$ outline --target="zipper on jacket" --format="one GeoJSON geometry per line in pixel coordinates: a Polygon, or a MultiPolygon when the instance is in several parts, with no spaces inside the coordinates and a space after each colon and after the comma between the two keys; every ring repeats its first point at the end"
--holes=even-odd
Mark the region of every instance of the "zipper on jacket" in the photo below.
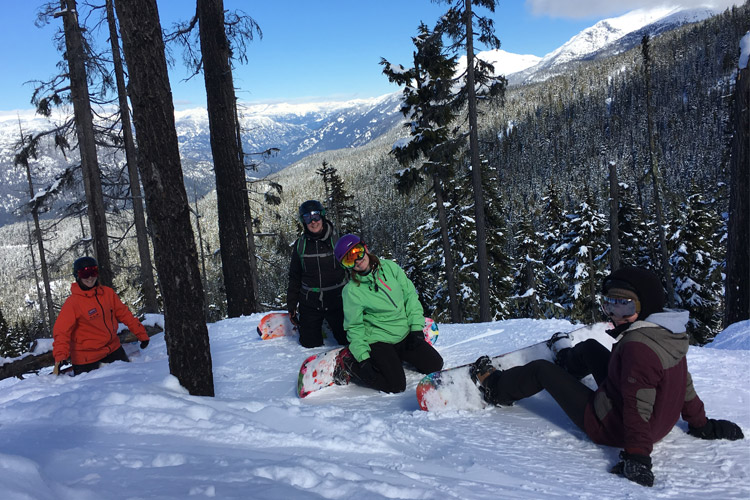
{"type": "MultiPolygon", "coordinates": [[[[107,325],[105,308],[99,300],[98,293],[98,286],[94,291],[94,295],[97,302],[101,308],[102,312],[102,317],[105,328],[110,334],[110,340],[112,340],[114,335],[116,335],[116,333],[113,334],[113,332],[107,325]]],[[[110,350],[109,352],[110,354],[114,351],[110,350]]]]}

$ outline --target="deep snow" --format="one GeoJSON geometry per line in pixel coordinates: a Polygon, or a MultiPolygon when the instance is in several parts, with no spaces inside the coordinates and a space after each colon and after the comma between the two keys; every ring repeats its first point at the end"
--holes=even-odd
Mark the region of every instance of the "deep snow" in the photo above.
{"type": "MultiPolygon", "coordinates": [[[[701,441],[686,434],[683,421],[654,449],[655,486],[649,490],[606,472],[617,460],[618,449],[594,445],[568,419],[545,392],[511,407],[432,413],[418,410],[414,389],[421,375],[407,371],[407,392],[390,396],[357,386],[328,388],[301,401],[295,394],[296,372],[307,355],[324,349],[305,350],[292,337],[261,341],[254,330],[261,314],[209,324],[216,398],[191,397],[169,373],[164,336],[155,336],[147,350],[138,352],[136,344],[125,346],[134,355],[130,364],[119,362],[77,377],[43,375],[0,381],[0,494],[3,499],[173,499],[193,497],[247,498],[403,498],[407,499],[552,498],[750,498],[750,441],[701,441]]],[[[695,385],[711,417],[732,419],[750,434],[750,320],[731,327],[706,348],[691,347],[688,358],[695,385]]],[[[574,326],[563,320],[516,320],[482,324],[441,326],[437,347],[450,367],[472,361],[481,353],[498,354],[548,338],[553,332],[572,330],[574,326]]]]}

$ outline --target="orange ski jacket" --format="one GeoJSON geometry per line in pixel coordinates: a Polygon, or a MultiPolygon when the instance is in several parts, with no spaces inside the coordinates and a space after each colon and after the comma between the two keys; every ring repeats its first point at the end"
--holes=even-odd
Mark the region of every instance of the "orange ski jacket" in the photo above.
{"type": "Polygon", "coordinates": [[[112,288],[100,284],[89,290],[82,290],[76,281],[71,286],[71,295],[64,303],[53,329],[53,355],[56,363],[69,358],[74,366],[97,362],[116,350],[121,346],[117,333],[119,321],[124,323],[139,340],[144,341],[150,339],[145,328],[122,302],[112,288]]]}

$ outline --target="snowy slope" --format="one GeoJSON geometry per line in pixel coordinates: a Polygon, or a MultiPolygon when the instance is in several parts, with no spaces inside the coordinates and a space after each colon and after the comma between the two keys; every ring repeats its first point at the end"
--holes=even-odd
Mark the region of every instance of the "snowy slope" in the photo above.
{"type": "MultiPolygon", "coordinates": [[[[565,416],[548,395],[542,393],[511,408],[429,413],[418,410],[413,389],[421,376],[409,371],[407,392],[390,396],[355,386],[330,388],[300,401],[295,395],[296,372],[309,351],[290,338],[261,341],[255,331],[260,314],[209,325],[216,398],[190,397],[169,374],[164,337],[158,337],[129,364],[117,363],[78,377],[33,376],[25,380],[0,380],[0,489],[3,499],[86,500],[139,498],[170,499],[213,497],[226,499],[277,498],[541,499],[558,498],[750,498],[750,440],[704,442],[687,435],[683,421],[656,447],[653,455],[656,484],[650,491],[607,472],[620,450],[592,444],[565,416]]],[[[711,416],[731,419],[750,432],[750,321],[721,334],[713,347],[691,348],[688,356],[695,384],[711,416]]],[[[573,329],[567,321],[514,320],[487,324],[443,325],[437,345],[448,366],[469,362],[482,353],[500,353],[547,338],[553,331],[573,329]]]]}
{"type": "Polygon", "coordinates": [[[508,75],[509,83],[514,84],[539,82],[564,72],[574,63],[598,57],[606,57],[628,50],[641,43],[643,35],[648,34],[652,37],[683,25],[700,21],[717,14],[719,10],[706,7],[690,9],[683,9],[675,7],[655,7],[650,9],[638,9],[615,18],[605,19],[575,35],[563,45],[546,55],[534,65],[527,68],[522,68],[508,75]]]}

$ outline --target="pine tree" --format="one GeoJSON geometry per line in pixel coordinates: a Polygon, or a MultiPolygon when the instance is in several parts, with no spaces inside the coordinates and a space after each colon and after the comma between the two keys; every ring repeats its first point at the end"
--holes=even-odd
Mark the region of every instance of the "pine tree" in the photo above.
{"type": "Polygon", "coordinates": [[[188,391],[191,395],[214,396],[211,353],[205,314],[203,288],[199,270],[194,236],[189,217],[189,206],[183,180],[174,115],[161,27],[155,0],[130,0],[126,2],[116,2],[116,11],[120,22],[124,54],[129,71],[129,86],[136,132],[141,158],[139,169],[143,180],[147,208],[153,234],[154,254],[164,301],[165,328],[170,371],[188,391]]]}
{"type": "Polygon", "coordinates": [[[535,230],[532,209],[523,212],[514,230],[515,240],[515,255],[513,299],[512,316],[518,318],[545,318],[547,312],[543,301],[546,294],[544,287],[543,276],[544,267],[542,259],[543,246],[540,233],[535,230]]]}
{"type": "Polygon", "coordinates": [[[485,210],[487,226],[487,247],[489,264],[490,296],[492,319],[494,321],[511,318],[511,300],[513,285],[512,260],[510,256],[507,232],[507,223],[504,214],[508,212],[504,208],[499,191],[495,186],[499,185],[496,169],[492,168],[486,160],[482,160],[483,176],[487,185],[485,201],[485,210]]]}
{"type": "Polygon", "coordinates": [[[494,66],[476,58],[475,47],[475,35],[478,42],[491,48],[499,49],[500,41],[494,34],[494,23],[491,19],[477,15],[472,10],[474,6],[487,8],[490,12],[494,12],[496,0],[435,0],[452,6],[441,18],[434,30],[444,34],[453,42],[449,50],[466,55],[466,65],[465,83],[459,92],[465,96],[468,114],[468,135],[474,205],[474,215],[476,239],[478,293],[479,291],[479,321],[490,321],[491,314],[487,244],[485,205],[479,145],[478,116],[477,104],[480,97],[488,95],[495,96],[504,94],[506,83],[504,78],[493,78],[494,66]]]}
{"type": "Polygon", "coordinates": [[[721,278],[716,256],[718,251],[713,245],[713,236],[720,229],[710,203],[705,202],[699,188],[694,183],[692,193],[680,207],[679,229],[669,238],[677,244],[671,258],[671,264],[674,270],[675,290],[678,301],[677,306],[690,310],[690,321],[687,331],[695,342],[702,345],[711,340],[721,328],[721,318],[719,294],[721,289],[721,278]]]}
{"type": "Polygon", "coordinates": [[[423,22],[419,27],[417,36],[412,39],[416,48],[413,58],[414,66],[408,69],[381,59],[381,63],[384,67],[383,73],[393,82],[404,86],[401,111],[408,120],[405,125],[410,131],[410,138],[397,141],[392,150],[398,161],[405,169],[396,174],[396,184],[400,194],[409,195],[427,178],[431,180],[435,214],[439,223],[440,237],[445,263],[444,271],[450,308],[451,322],[459,322],[460,317],[454,271],[446,218],[443,186],[445,179],[453,175],[457,152],[463,142],[453,126],[462,101],[454,94],[456,63],[456,56],[448,57],[444,52],[441,33],[431,32],[423,22]]]}
{"type": "Polygon", "coordinates": [[[559,198],[558,192],[554,184],[550,183],[547,187],[546,195],[542,199],[543,206],[542,217],[544,230],[542,234],[542,243],[544,248],[542,258],[544,267],[543,278],[543,283],[546,294],[545,298],[547,305],[548,317],[564,317],[566,313],[565,305],[569,289],[563,253],[565,247],[564,237],[568,232],[568,220],[567,215],[559,198]]]}
{"type": "Polygon", "coordinates": [[[571,319],[587,323],[596,322],[599,318],[599,308],[597,300],[598,288],[605,276],[608,267],[607,254],[607,241],[605,236],[607,228],[605,217],[592,206],[593,197],[589,194],[585,201],[580,204],[578,214],[570,220],[570,231],[567,236],[566,262],[567,274],[570,280],[571,291],[570,314],[571,319]]]}
{"type": "Polygon", "coordinates": [[[329,165],[328,161],[323,161],[322,166],[315,172],[322,177],[325,187],[326,197],[324,205],[327,209],[328,218],[332,220],[334,225],[338,230],[341,235],[359,232],[359,226],[357,222],[356,209],[353,203],[354,196],[347,193],[344,183],[337,171],[335,167],[329,165]]]}
{"type": "Polygon", "coordinates": [[[650,239],[649,235],[654,234],[641,207],[634,202],[634,195],[630,186],[625,184],[620,184],[620,202],[618,210],[618,214],[621,250],[621,261],[623,266],[636,266],[651,269],[656,268],[657,256],[653,253],[652,248],[648,243],[650,239]]]}
{"type": "Polygon", "coordinates": [[[430,317],[437,321],[446,321],[450,319],[444,312],[437,309],[437,284],[440,279],[440,275],[444,273],[445,269],[441,261],[437,259],[439,240],[434,223],[434,219],[430,218],[427,222],[410,233],[410,240],[407,246],[407,256],[404,269],[415,287],[426,316],[430,317]]]}

